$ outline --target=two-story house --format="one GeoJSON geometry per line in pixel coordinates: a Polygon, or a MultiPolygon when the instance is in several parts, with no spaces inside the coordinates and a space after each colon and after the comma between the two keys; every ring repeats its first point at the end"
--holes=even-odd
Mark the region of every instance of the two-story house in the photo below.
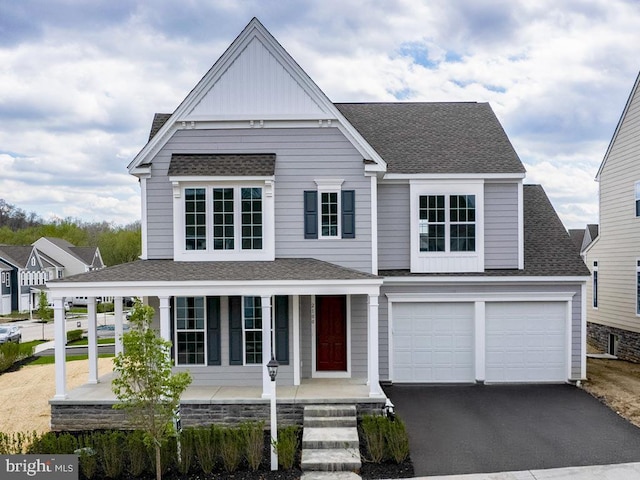
{"type": "Polygon", "coordinates": [[[588,287],[587,313],[589,341],[602,350],[627,360],[640,362],[640,161],[640,76],[638,76],[632,89],[595,179],[599,182],[599,235],[585,250],[583,255],[592,275],[588,287]]]}
{"type": "Polygon", "coordinates": [[[63,239],[51,237],[42,237],[31,245],[0,245],[0,260],[9,270],[4,270],[0,278],[4,278],[3,300],[0,306],[0,314],[10,313],[14,311],[26,312],[38,307],[38,297],[41,291],[47,292],[45,285],[48,280],[57,279],[105,267],[98,247],[77,247],[63,239]]]}
{"type": "Polygon", "coordinates": [[[10,264],[0,261],[0,314],[10,314],[12,311],[11,307],[12,303],[12,292],[13,286],[11,273],[13,269],[10,264]]]}
{"type": "MultiPolygon", "coordinates": [[[[280,364],[278,402],[294,406],[301,402],[299,387],[317,385],[315,398],[356,401],[368,407],[385,404],[380,382],[410,383],[477,382],[566,382],[585,378],[585,288],[588,272],[540,185],[524,185],[525,170],[490,106],[485,103],[332,103],[258,20],[253,19],[172,114],[156,114],[148,142],[127,168],[139,179],[142,199],[142,253],[141,260],[47,283],[55,302],[56,334],[56,395],[52,402],[52,428],[72,428],[75,403],[89,409],[88,389],[68,393],[65,380],[63,298],[75,295],[116,297],[116,333],[122,332],[122,296],[138,296],[156,309],[156,323],[162,337],[172,341],[175,370],[189,370],[194,378],[187,402],[201,404],[197,412],[181,411],[186,424],[223,414],[234,403],[234,412],[264,404],[271,391],[265,365],[273,355],[280,364]],[[358,395],[335,396],[339,385],[359,386],[358,395]],[[226,399],[211,396],[227,387],[237,387],[226,399]]],[[[95,333],[95,301],[89,301],[89,383],[99,388],[95,333]]],[[[114,400],[107,387],[102,389],[102,406],[114,400]]],[[[107,414],[95,404],[94,418],[107,414]]]]}

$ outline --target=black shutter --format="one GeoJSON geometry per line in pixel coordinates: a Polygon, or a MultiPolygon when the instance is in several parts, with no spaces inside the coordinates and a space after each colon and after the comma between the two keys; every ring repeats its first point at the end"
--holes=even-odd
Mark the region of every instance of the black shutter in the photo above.
{"type": "Polygon", "coordinates": [[[304,191],[304,238],[309,239],[318,239],[318,210],[317,191],[304,191]]]}
{"type": "Polygon", "coordinates": [[[344,190],[342,193],[342,238],[355,238],[355,190],[344,190]]]}
{"type": "Polygon", "coordinates": [[[287,296],[275,296],[275,343],[276,359],[280,364],[289,365],[289,300],[287,296]]]}
{"type": "Polygon", "coordinates": [[[229,365],[242,365],[243,363],[242,325],[242,297],[236,296],[232,297],[229,297],[229,365]]]}
{"type": "Polygon", "coordinates": [[[175,330],[176,325],[174,321],[175,317],[175,297],[170,297],[169,301],[170,307],[170,328],[169,326],[170,333],[170,337],[171,345],[170,352],[172,365],[177,365],[176,352],[176,348],[177,334],[175,330]]]}
{"type": "Polygon", "coordinates": [[[221,337],[220,333],[221,329],[220,320],[220,297],[206,297],[207,307],[207,331],[208,365],[221,365],[221,337]]]}

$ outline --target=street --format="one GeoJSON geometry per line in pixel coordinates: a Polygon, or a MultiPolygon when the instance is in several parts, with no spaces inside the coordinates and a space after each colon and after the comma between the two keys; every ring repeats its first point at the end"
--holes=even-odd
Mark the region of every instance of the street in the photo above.
{"type": "MultiPolygon", "coordinates": [[[[27,342],[35,340],[54,340],[54,322],[52,321],[46,324],[40,323],[36,320],[23,320],[21,321],[11,322],[11,325],[18,326],[22,334],[22,342],[27,342]]],[[[80,328],[86,331],[87,327],[87,314],[69,314],[67,311],[66,326],[66,331],[68,331],[80,328]]],[[[97,313],[98,326],[103,325],[114,325],[114,317],[113,313],[97,313]]]]}

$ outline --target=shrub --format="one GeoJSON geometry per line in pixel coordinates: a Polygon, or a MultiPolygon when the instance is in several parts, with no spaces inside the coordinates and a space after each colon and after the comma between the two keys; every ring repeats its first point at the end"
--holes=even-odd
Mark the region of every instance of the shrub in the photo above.
{"type": "Polygon", "coordinates": [[[20,347],[18,343],[8,342],[0,345],[0,372],[3,372],[10,368],[13,364],[21,358],[20,347]]]}
{"type": "Polygon", "coordinates": [[[98,468],[98,457],[94,448],[93,447],[93,435],[83,435],[79,440],[79,444],[83,445],[73,453],[78,455],[80,469],[86,479],[91,480],[95,475],[98,468]]]}
{"type": "Polygon", "coordinates": [[[178,460],[178,469],[181,474],[184,475],[188,474],[193,463],[195,448],[195,429],[191,428],[185,429],[179,433],[180,447],[180,454],[178,460]]]}
{"type": "Polygon", "coordinates": [[[215,466],[219,452],[221,441],[221,429],[214,425],[208,428],[199,428],[194,430],[195,453],[200,467],[205,474],[210,474],[215,466]]]}
{"type": "Polygon", "coordinates": [[[83,330],[81,329],[75,329],[67,332],[67,343],[75,341],[81,339],[83,335],[83,330]]]}
{"type": "Polygon", "coordinates": [[[405,423],[400,418],[396,416],[394,420],[387,419],[384,434],[388,456],[396,462],[394,463],[401,463],[408,458],[410,452],[408,435],[407,435],[405,423]]]}
{"type": "Polygon", "coordinates": [[[243,443],[242,433],[239,427],[227,427],[222,432],[222,440],[220,450],[224,468],[227,473],[234,472],[238,467],[242,459],[243,443]]]}
{"type": "Polygon", "coordinates": [[[29,433],[27,434],[19,432],[9,434],[0,432],[0,455],[10,455],[21,454],[25,452],[30,444],[36,440],[38,436],[36,432],[29,433]]]}
{"type": "Polygon", "coordinates": [[[385,423],[388,422],[387,418],[379,415],[364,415],[361,422],[360,429],[369,457],[367,461],[375,463],[380,463],[383,461],[385,453],[385,423]]]}
{"type": "Polygon", "coordinates": [[[299,443],[299,426],[294,425],[279,429],[278,432],[278,439],[275,446],[278,457],[278,463],[282,468],[287,470],[292,468],[295,461],[295,458],[299,443]]]}
{"type": "Polygon", "coordinates": [[[56,434],[55,432],[47,432],[34,440],[27,450],[27,453],[32,454],[73,454],[79,447],[77,438],[73,435],[69,433],[56,434]]]}
{"type": "Polygon", "coordinates": [[[105,475],[112,479],[116,479],[121,476],[125,468],[125,451],[122,447],[125,445],[126,437],[124,433],[120,431],[109,431],[96,435],[95,444],[105,475]]]}
{"type": "Polygon", "coordinates": [[[144,441],[144,435],[142,431],[137,431],[137,430],[130,433],[127,438],[127,446],[129,465],[129,472],[135,477],[139,477],[145,472],[149,465],[149,450],[144,441]]]}
{"type": "Polygon", "coordinates": [[[113,312],[114,310],[114,304],[110,302],[101,302],[97,304],[97,308],[96,309],[97,313],[113,312]]]}
{"type": "Polygon", "coordinates": [[[245,422],[240,427],[245,449],[245,457],[252,471],[256,471],[259,467],[262,460],[264,445],[264,422],[245,422]]]}

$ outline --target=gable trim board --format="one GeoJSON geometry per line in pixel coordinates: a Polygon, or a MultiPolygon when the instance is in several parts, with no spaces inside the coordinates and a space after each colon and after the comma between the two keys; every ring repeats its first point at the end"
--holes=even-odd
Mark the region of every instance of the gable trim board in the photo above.
{"type": "Polygon", "coordinates": [[[181,128],[228,128],[232,127],[257,128],[282,127],[308,127],[319,128],[333,126],[333,121],[365,159],[373,160],[376,165],[369,165],[366,169],[384,171],[387,164],[361,135],[345,118],[337,108],[257,19],[253,18],[245,28],[182,102],[168,119],[128,166],[130,173],[157,154],[173,132],[181,128]],[[229,114],[216,118],[212,112],[203,116],[191,117],[192,113],[242,55],[254,40],[260,43],[268,54],[274,58],[299,87],[319,109],[305,115],[301,112],[297,112],[293,115],[270,115],[263,113],[244,113],[236,115],[229,114]]]}
{"type": "Polygon", "coordinates": [[[573,373],[572,304],[575,292],[563,291],[542,293],[508,292],[496,292],[457,294],[426,293],[418,294],[387,293],[389,381],[400,383],[539,382],[563,382],[576,379],[573,373]],[[423,329],[421,336],[415,329],[423,329]],[[500,310],[507,311],[506,317],[500,310]]]}

